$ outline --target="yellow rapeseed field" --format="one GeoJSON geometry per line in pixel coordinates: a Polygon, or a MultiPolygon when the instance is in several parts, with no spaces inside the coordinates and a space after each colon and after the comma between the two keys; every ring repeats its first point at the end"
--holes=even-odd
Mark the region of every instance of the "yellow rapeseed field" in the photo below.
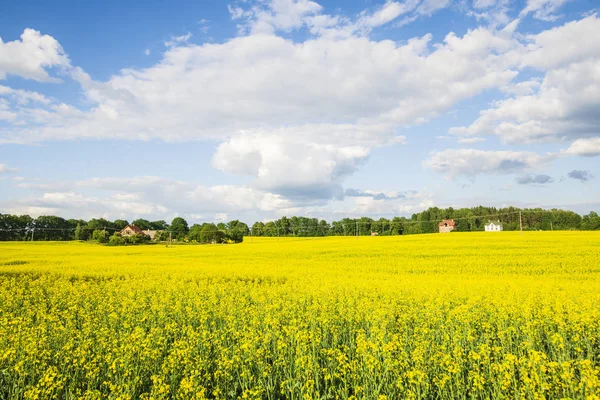
{"type": "Polygon", "coordinates": [[[97,398],[133,399],[138,398],[393,399],[416,398],[445,399],[511,399],[600,398],[600,232],[506,232],[498,233],[462,233],[385,237],[338,237],[295,239],[260,238],[237,245],[107,247],[83,243],[0,243],[0,399],[97,398]]]}

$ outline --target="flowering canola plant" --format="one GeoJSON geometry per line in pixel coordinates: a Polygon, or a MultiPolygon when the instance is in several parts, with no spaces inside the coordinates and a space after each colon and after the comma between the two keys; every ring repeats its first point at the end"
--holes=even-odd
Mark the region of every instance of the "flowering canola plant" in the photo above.
{"type": "Polygon", "coordinates": [[[547,398],[600,399],[600,232],[504,232],[500,233],[460,233],[386,237],[266,238],[258,238],[236,245],[107,247],[83,243],[0,243],[0,399],[86,398],[143,399],[260,399],[543,399],[547,398]]]}

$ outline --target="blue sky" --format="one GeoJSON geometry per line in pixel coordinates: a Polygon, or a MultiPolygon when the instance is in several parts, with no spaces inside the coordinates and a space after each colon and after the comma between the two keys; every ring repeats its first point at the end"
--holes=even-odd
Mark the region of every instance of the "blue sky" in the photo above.
{"type": "Polygon", "coordinates": [[[333,219],[343,216],[405,216],[431,206],[480,206],[564,207],[582,213],[600,209],[600,162],[600,20],[595,0],[445,0],[366,1],[251,0],[245,1],[148,1],[142,6],[120,2],[2,2],[0,15],[0,213],[84,217],[170,219],[179,214],[194,222],[239,218],[250,222],[294,214],[333,219]]]}

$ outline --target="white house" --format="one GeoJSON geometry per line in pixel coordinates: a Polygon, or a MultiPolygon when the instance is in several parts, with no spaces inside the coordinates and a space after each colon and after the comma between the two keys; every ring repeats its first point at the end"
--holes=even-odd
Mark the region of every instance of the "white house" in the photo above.
{"type": "Polygon", "coordinates": [[[493,221],[488,222],[485,226],[485,231],[488,232],[492,232],[501,231],[503,230],[503,226],[501,222],[499,220],[496,222],[491,222],[493,221]]]}

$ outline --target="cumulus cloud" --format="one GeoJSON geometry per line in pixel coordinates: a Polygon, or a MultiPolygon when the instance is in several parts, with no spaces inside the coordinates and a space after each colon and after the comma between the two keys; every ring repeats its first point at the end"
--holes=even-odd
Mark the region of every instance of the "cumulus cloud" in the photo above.
{"type": "MultiPolygon", "coordinates": [[[[81,138],[143,140],[156,139],[168,141],[195,140],[215,140],[220,142],[212,164],[221,170],[255,177],[255,187],[295,197],[312,196],[321,198],[344,195],[341,185],[344,178],[359,168],[374,148],[404,141],[398,130],[445,112],[458,102],[490,88],[506,86],[517,73],[498,63],[497,53],[511,49],[513,40],[505,33],[479,28],[460,36],[449,34],[442,43],[431,44],[431,34],[400,43],[387,40],[377,41],[358,35],[334,39],[323,36],[297,43],[274,34],[257,33],[232,39],[220,44],[178,45],[168,48],[159,64],[143,69],[125,69],[105,82],[96,81],[79,67],[70,68],[70,76],[81,85],[90,108],[82,109],[50,99],[46,104],[18,108],[12,100],[2,111],[12,120],[10,127],[0,127],[0,142],[28,143],[48,140],[81,138]],[[248,143],[248,149],[243,149],[241,143],[248,143]]],[[[309,2],[296,2],[288,11],[294,15],[308,15],[317,9],[309,2]]],[[[393,15],[395,6],[390,2],[374,12],[393,15]]],[[[376,14],[362,14],[358,21],[364,22],[376,14]]],[[[277,22],[282,26],[295,26],[292,17],[287,23],[277,22]]]]}
{"type": "Polygon", "coordinates": [[[569,178],[581,181],[581,182],[585,182],[589,180],[594,178],[594,177],[589,171],[585,170],[574,170],[570,172],[569,171],[568,176],[569,178]]]}
{"type": "Polygon", "coordinates": [[[455,149],[432,153],[428,159],[424,161],[424,166],[443,174],[451,178],[455,178],[459,176],[474,177],[479,174],[513,173],[536,168],[549,160],[548,156],[544,157],[530,152],[498,151],[488,151],[472,149],[455,149]]]}
{"type": "Polygon", "coordinates": [[[305,215],[329,220],[356,215],[389,216],[411,214],[433,205],[432,197],[428,193],[413,190],[401,192],[388,191],[384,192],[349,188],[344,198],[330,202],[317,202],[289,199],[281,195],[250,187],[227,185],[206,186],[196,183],[162,178],[154,176],[140,176],[129,178],[114,177],[98,178],[74,181],[49,182],[45,181],[21,182],[20,187],[29,189],[29,194],[19,196],[18,200],[0,202],[0,208],[14,214],[29,214],[33,216],[49,214],[70,218],[124,218],[130,220],[138,217],[169,220],[176,216],[182,216],[191,221],[216,221],[235,218],[250,222],[258,220],[278,218],[282,216],[305,215]]]}
{"type": "Polygon", "coordinates": [[[516,178],[516,182],[521,185],[534,184],[541,185],[554,182],[553,178],[547,175],[543,174],[540,174],[536,175],[527,175],[519,177],[516,178]]]}
{"type": "Polygon", "coordinates": [[[355,126],[337,126],[306,126],[252,134],[241,134],[219,145],[212,161],[214,167],[223,171],[255,177],[254,186],[293,198],[323,198],[339,197],[343,195],[342,183],[343,179],[358,170],[367,159],[372,145],[379,145],[386,141],[402,143],[406,140],[401,136],[387,138],[386,127],[368,126],[363,127],[364,131],[357,132],[355,126]]]}
{"type": "Polygon", "coordinates": [[[525,143],[544,141],[558,141],[567,138],[574,139],[600,135],[598,128],[600,120],[600,78],[600,36],[596,34],[600,29],[600,19],[594,15],[579,21],[575,21],[528,38],[531,43],[506,57],[513,58],[519,53],[521,67],[533,67],[547,71],[538,89],[535,81],[516,88],[523,91],[516,96],[496,103],[494,107],[481,112],[479,118],[467,127],[457,127],[450,130],[452,134],[463,136],[477,136],[492,134],[499,136],[503,141],[525,143]],[[572,46],[573,41],[582,37],[590,38],[586,46],[572,46]]]}
{"type": "Polygon", "coordinates": [[[534,18],[545,21],[554,21],[559,18],[555,13],[566,3],[570,0],[527,0],[526,7],[521,11],[520,16],[523,17],[529,14],[529,13],[533,13],[534,18]]]}
{"type": "Polygon", "coordinates": [[[59,82],[60,80],[49,75],[47,69],[53,67],[68,67],[70,64],[68,59],[58,41],[49,35],[43,35],[38,31],[31,29],[25,29],[19,40],[4,42],[0,37],[0,79],[4,79],[9,75],[13,75],[28,79],[51,82],[59,82]]]}
{"type": "Polygon", "coordinates": [[[600,155],[600,137],[594,137],[596,138],[584,139],[580,139],[576,140],[571,144],[569,148],[564,151],[563,154],[572,155],[591,157],[600,155]]]}
{"type": "MultiPolygon", "coordinates": [[[[539,34],[526,36],[516,34],[518,19],[498,30],[495,25],[468,30],[463,36],[451,33],[435,44],[430,34],[401,41],[373,40],[369,34],[378,27],[427,15],[452,4],[446,0],[425,0],[389,1],[352,17],[324,14],[321,5],[311,0],[276,0],[260,2],[240,2],[229,7],[232,18],[239,24],[244,34],[221,43],[189,44],[190,34],[168,39],[161,61],[147,68],[127,68],[100,82],[78,67],[71,67],[57,40],[26,31],[33,38],[44,38],[45,53],[59,55],[40,62],[26,78],[42,80],[50,67],[64,67],[68,76],[80,85],[86,102],[83,108],[35,93],[0,88],[0,121],[0,143],[34,143],[49,140],[92,139],[161,140],[168,141],[212,140],[218,144],[212,164],[221,171],[253,177],[250,189],[297,200],[339,198],[344,196],[343,180],[360,168],[374,148],[405,141],[402,130],[445,113],[461,101],[491,89],[500,89],[511,97],[484,111],[472,125],[453,129],[462,144],[481,142],[486,134],[496,134],[506,142],[532,142],[540,140],[571,140],[595,137],[600,83],[598,76],[598,18],[594,15],[539,34]],[[531,68],[544,72],[545,78],[514,83],[520,69],[531,68]],[[307,40],[290,40],[288,32],[305,28],[307,40]],[[588,38],[585,46],[573,46],[581,36],[588,38]]],[[[481,165],[481,172],[498,172],[530,168],[538,162],[534,153],[490,152],[487,156],[471,153],[457,164],[471,162],[481,165]],[[480,158],[489,156],[492,161],[484,162],[480,158]]],[[[474,176],[478,170],[464,165],[458,169],[446,163],[458,150],[434,154],[424,164],[449,176],[464,175],[474,176]]],[[[491,13],[506,7],[506,0],[477,0],[473,3],[477,11],[491,13]]],[[[28,37],[16,42],[21,46],[34,40],[28,37]]],[[[530,6],[529,14],[546,6],[530,6]]],[[[0,62],[0,72],[9,70],[0,62]]]]}
{"type": "Polygon", "coordinates": [[[244,131],[306,124],[331,126],[333,120],[340,124],[387,124],[391,127],[413,123],[447,110],[457,102],[489,88],[504,85],[517,73],[501,67],[490,50],[509,46],[508,41],[482,28],[459,37],[451,33],[431,50],[429,34],[400,45],[390,41],[373,41],[359,36],[341,40],[318,39],[297,43],[277,36],[260,34],[232,39],[222,44],[178,46],[166,51],[161,62],[147,69],[126,69],[106,82],[97,82],[79,68],[72,69],[72,75],[81,85],[92,107],[88,112],[63,104],[53,104],[42,110],[20,109],[16,124],[8,129],[0,129],[2,140],[37,141],[55,139],[90,138],[157,139],[168,140],[223,139],[244,131]],[[35,117],[37,124],[26,124],[35,117]],[[443,65],[454,65],[450,71],[443,65]]]}
{"type": "Polygon", "coordinates": [[[227,185],[206,186],[196,183],[166,179],[153,176],[144,176],[129,178],[112,177],[87,179],[73,182],[63,181],[59,184],[51,182],[21,182],[18,187],[30,189],[33,195],[23,197],[2,207],[12,212],[37,214],[35,210],[51,211],[58,215],[73,217],[77,216],[89,218],[100,215],[107,215],[112,218],[137,216],[162,218],[166,216],[202,214],[209,215],[220,213],[234,213],[238,215],[257,212],[272,213],[292,206],[291,202],[279,195],[247,187],[227,185]]]}

